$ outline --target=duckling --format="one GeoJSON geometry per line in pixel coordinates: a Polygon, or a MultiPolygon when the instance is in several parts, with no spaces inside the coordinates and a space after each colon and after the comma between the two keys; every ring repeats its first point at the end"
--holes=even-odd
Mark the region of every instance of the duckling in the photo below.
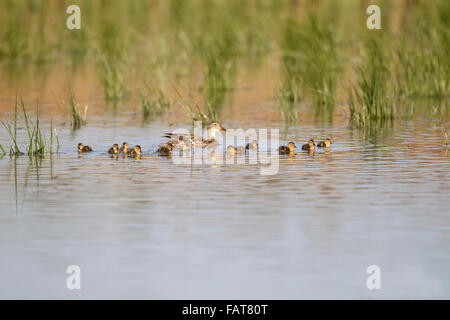
{"type": "Polygon", "coordinates": [[[120,152],[118,144],[114,144],[108,151],[108,153],[113,154],[119,154],[120,152]]]}
{"type": "Polygon", "coordinates": [[[329,138],[327,138],[323,141],[320,141],[317,145],[317,147],[322,147],[329,148],[332,142],[329,138]]]}
{"type": "Polygon", "coordinates": [[[313,139],[310,139],[308,143],[303,145],[302,146],[302,150],[309,151],[313,151],[315,148],[315,144],[313,139]]]}
{"type": "Polygon", "coordinates": [[[278,150],[279,150],[279,154],[283,154],[281,155],[288,154],[292,154],[294,149],[296,146],[294,142],[290,142],[289,141],[288,146],[280,146],[278,150]]]}
{"type": "Polygon", "coordinates": [[[127,142],[123,142],[121,149],[120,147],[120,152],[124,154],[128,154],[131,150],[129,150],[127,142]]]}
{"type": "Polygon", "coordinates": [[[164,156],[168,156],[171,155],[172,151],[173,148],[171,144],[160,144],[158,149],[157,150],[158,155],[164,156]]]}
{"type": "Polygon", "coordinates": [[[258,150],[258,143],[254,140],[253,142],[249,143],[246,144],[245,149],[248,150],[258,150]]]}
{"type": "Polygon", "coordinates": [[[78,152],[81,153],[93,151],[93,149],[89,146],[85,146],[81,143],[78,143],[78,152]]]}
{"type": "Polygon", "coordinates": [[[128,153],[132,156],[140,156],[141,154],[141,147],[138,145],[137,145],[128,153]]]}
{"type": "Polygon", "coordinates": [[[235,147],[230,145],[229,147],[228,145],[226,152],[229,154],[234,154],[232,155],[240,154],[244,154],[245,152],[245,151],[244,147],[240,146],[239,147],[235,147]]]}

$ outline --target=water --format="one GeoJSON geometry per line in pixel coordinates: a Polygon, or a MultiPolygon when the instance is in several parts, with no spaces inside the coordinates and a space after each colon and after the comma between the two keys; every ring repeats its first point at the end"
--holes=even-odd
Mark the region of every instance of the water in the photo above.
{"type": "MultiPolygon", "coordinates": [[[[159,121],[145,126],[125,126],[126,121],[91,120],[88,126],[74,133],[64,128],[59,133],[62,147],[59,155],[36,161],[23,156],[15,160],[5,156],[0,162],[0,298],[116,298],[191,299],[404,298],[450,298],[450,212],[448,204],[450,170],[449,159],[438,124],[426,117],[398,123],[376,139],[366,140],[341,119],[332,125],[307,121],[286,136],[282,142],[294,140],[299,145],[311,138],[335,137],[330,154],[319,151],[313,156],[301,152],[293,157],[280,157],[278,174],[262,176],[258,165],[219,164],[205,165],[176,165],[169,159],[152,155],[163,133],[171,128],[159,121]],[[140,159],[110,157],[105,151],[113,142],[142,145],[144,154],[140,159]],[[66,269],[70,264],[81,267],[81,290],[68,290],[66,269]],[[381,290],[367,290],[368,265],[378,265],[381,269],[381,290]],[[96,152],[78,156],[75,145],[80,141],[93,146],[96,152]]],[[[254,123],[256,127],[276,128],[284,126],[271,120],[254,123]]],[[[240,126],[238,121],[223,122],[227,128],[240,126]]],[[[1,144],[7,140],[5,132],[1,132],[1,144]]]]}

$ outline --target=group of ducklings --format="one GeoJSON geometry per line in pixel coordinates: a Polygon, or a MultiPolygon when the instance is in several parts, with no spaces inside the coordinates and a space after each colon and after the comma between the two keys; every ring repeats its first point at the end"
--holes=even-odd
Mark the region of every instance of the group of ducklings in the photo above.
{"type": "MultiPolygon", "coordinates": [[[[224,132],[227,130],[220,124],[216,122],[209,124],[207,129],[208,137],[209,138],[197,137],[191,134],[183,134],[167,133],[162,136],[169,138],[169,140],[159,145],[156,154],[163,156],[170,156],[175,151],[186,151],[193,147],[201,147],[203,148],[217,145],[216,133],[220,131],[224,132]]],[[[131,149],[129,148],[127,143],[125,141],[119,149],[119,144],[114,144],[108,151],[108,153],[115,155],[121,154],[133,156],[141,156],[141,147],[138,145],[131,149]]],[[[243,146],[235,147],[231,145],[227,147],[227,154],[244,154],[251,150],[258,150],[258,144],[256,140],[243,146]]],[[[315,147],[329,148],[332,142],[328,137],[325,141],[320,141],[316,146],[314,140],[312,139],[306,144],[302,145],[301,149],[305,151],[314,152],[315,147]]],[[[287,146],[280,146],[278,150],[279,154],[284,155],[292,155],[296,147],[295,142],[289,142],[287,146]]],[[[89,146],[86,146],[79,142],[78,147],[78,153],[90,152],[94,150],[89,146]]]]}
{"type": "MultiPolygon", "coordinates": [[[[308,143],[302,145],[301,149],[304,151],[307,151],[311,153],[314,152],[315,148],[318,147],[322,148],[329,149],[332,143],[331,139],[327,138],[325,140],[321,141],[316,145],[313,139],[309,139],[308,143]]],[[[292,155],[296,147],[295,142],[289,142],[287,146],[280,146],[278,150],[280,155],[292,155]]]]}
{"type": "MultiPolygon", "coordinates": [[[[136,156],[141,155],[141,148],[138,144],[133,148],[129,148],[127,143],[123,141],[122,147],[120,147],[120,149],[118,144],[114,144],[108,151],[109,154],[113,154],[116,155],[121,154],[121,153],[125,155],[136,156]]],[[[78,151],[79,153],[83,153],[93,151],[92,147],[84,145],[80,142],[78,145],[78,151]]]]}

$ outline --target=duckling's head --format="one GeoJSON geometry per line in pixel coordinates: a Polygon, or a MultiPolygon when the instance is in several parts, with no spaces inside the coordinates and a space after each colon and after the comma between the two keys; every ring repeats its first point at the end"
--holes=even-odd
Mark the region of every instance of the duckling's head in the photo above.
{"type": "Polygon", "coordinates": [[[141,147],[138,145],[137,144],[134,148],[134,152],[139,155],[141,154],[141,147]]]}
{"type": "Polygon", "coordinates": [[[310,139],[308,143],[308,144],[312,150],[315,146],[315,144],[313,139],[310,139]]]}
{"type": "Polygon", "coordinates": [[[81,143],[78,143],[78,150],[82,150],[84,147],[85,146],[81,143]]]}
{"type": "Polygon", "coordinates": [[[252,142],[247,144],[246,147],[247,150],[251,149],[253,150],[257,150],[258,148],[258,144],[255,140],[252,142]]]}
{"type": "Polygon", "coordinates": [[[290,142],[288,143],[288,147],[292,153],[293,149],[294,150],[295,147],[296,149],[296,146],[294,142],[290,142]]]}
{"type": "Polygon", "coordinates": [[[216,132],[220,131],[222,132],[226,132],[226,129],[220,124],[216,122],[212,122],[214,123],[209,124],[207,129],[209,138],[212,139],[216,138],[215,137],[216,132]]]}
{"type": "Polygon", "coordinates": [[[328,148],[329,146],[330,148],[331,142],[332,144],[331,139],[327,138],[324,140],[325,146],[326,147],[328,148]]]}
{"type": "Polygon", "coordinates": [[[231,146],[228,146],[226,151],[228,152],[226,153],[233,154],[237,154],[237,148],[234,147],[230,145],[231,146]]]}
{"type": "Polygon", "coordinates": [[[128,143],[127,142],[123,142],[122,147],[124,148],[128,148],[128,143]]]}

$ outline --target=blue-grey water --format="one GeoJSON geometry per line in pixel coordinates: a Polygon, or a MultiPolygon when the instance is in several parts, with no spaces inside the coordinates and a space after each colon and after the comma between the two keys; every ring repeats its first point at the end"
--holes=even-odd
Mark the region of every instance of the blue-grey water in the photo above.
{"type": "MultiPolygon", "coordinates": [[[[171,128],[160,122],[144,126],[117,126],[112,122],[86,126],[72,134],[68,128],[60,130],[61,148],[59,154],[38,160],[23,156],[15,158],[3,157],[0,161],[0,299],[56,298],[247,299],[348,298],[364,299],[393,298],[450,298],[450,212],[449,208],[450,174],[449,157],[439,125],[427,118],[398,123],[391,129],[379,134],[377,139],[368,140],[345,124],[323,125],[302,125],[282,139],[282,143],[293,140],[300,145],[311,137],[317,139],[332,136],[335,140],[329,153],[318,151],[313,156],[300,152],[293,157],[281,156],[277,175],[260,175],[260,165],[232,164],[177,165],[169,159],[153,155],[162,134],[171,128]],[[113,142],[142,145],[144,155],[139,159],[109,156],[106,151],[113,142]],[[81,290],[69,290],[66,286],[68,265],[78,265],[81,269],[81,290]],[[378,265],[381,271],[381,290],[369,290],[366,285],[368,265],[378,265]],[[75,146],[80,141],[93,146],[94,153],[78,155],[75,146]]],[[[5,144],[9,141],[5,131],[0,131],[0,143],[5,144]]],[[[261,127],[278,128],[273,124],[261,123],[261,127]]]]}

